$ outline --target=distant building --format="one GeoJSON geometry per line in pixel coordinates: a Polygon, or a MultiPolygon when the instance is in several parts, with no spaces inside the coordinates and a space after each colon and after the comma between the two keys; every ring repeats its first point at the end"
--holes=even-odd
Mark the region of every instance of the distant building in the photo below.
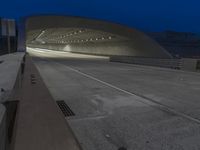
{"type": "Polygon", "coordinates": [[[198,34],[192,33],[182,32],[168,31],[164,31],[166,32],[148,33],[148,35],[154,39],[168,51],[171,55],[175,57],[200,58],[200,37],[198,34]]]}
{"type": "Polygon", "coordinates": [[[4,54],[16,52],[17,48],[17,35],[16,24],[15,20],[11,19],[4,19],[0,18],[0,55],[3,55],[4,54]]]}

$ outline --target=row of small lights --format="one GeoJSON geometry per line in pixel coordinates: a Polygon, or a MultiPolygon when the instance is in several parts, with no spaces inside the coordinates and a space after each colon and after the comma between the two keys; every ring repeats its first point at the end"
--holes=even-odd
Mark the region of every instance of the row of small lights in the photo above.
{"type": "Polygon", "coordinates": [[[110,40],[114,37],[110,36],[108,37],[94,38],[92,38],[84,40],[82,39],[83,40],[78,40],[64,41],[60,41],[56,43],[75,43],[88,42],[96,41],[105,40],[107,39],[110,40]]]}
{"type": "Polygon", "coordinates": [[[49,40],[55,39],[56,37],[56,39],[61,38],[69,37],[70,36],[77,35],[77,34],[85,32],[87,30],[82,29],[82,30],[72,32],[65,35],[58,36],[50,39],[49,40]]]}

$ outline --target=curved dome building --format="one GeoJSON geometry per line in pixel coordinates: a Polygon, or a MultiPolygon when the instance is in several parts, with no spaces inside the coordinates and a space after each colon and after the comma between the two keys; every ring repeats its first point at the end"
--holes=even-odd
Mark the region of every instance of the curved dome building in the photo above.
{"type": "Polygon", "coordinates": [[[134,29],[121,25],[109,22],[99,20],[95,20],[86,18],[65,16],[43,15],[45,16],[33,16],[25,18],[26,28],[26,45],[30,47],[35,47],[44,48],[62,51],[68,51],[76,53],[80,53],[100,55],[107,55],[112,56],[112,55],[144,57],[159,58],[171,58],[171,55],[162,47],[158,43],[142,32],[136,29],[134,29]]]}

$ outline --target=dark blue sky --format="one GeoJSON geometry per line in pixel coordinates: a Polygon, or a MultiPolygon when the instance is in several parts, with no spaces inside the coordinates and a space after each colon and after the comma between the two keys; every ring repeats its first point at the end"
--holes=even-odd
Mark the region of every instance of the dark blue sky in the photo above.
{"type": "Polygon", "coordinates": [[[144,31],[157,31],[168,30],[185,31],[196,32],[200,33],[200,0],[136,0],[73,0],[5,0],[7,1],[1,0],[0,16],[10,18],[18,18],[22,16],[37,14],[58,14],[78,16],[107,20],[123,24],[140,29],[144,31]]]}

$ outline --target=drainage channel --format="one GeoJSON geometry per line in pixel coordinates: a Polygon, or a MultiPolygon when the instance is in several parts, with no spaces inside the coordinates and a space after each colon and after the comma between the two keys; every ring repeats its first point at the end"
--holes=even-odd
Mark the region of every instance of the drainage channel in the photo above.
{"type": "Polygon", "coordinates": [[[75,116],[75,114],[65,102],[64,100],[59,100],[55,102],[57,103],[57,104],[64,115],[66,117],[75,116]]]}

